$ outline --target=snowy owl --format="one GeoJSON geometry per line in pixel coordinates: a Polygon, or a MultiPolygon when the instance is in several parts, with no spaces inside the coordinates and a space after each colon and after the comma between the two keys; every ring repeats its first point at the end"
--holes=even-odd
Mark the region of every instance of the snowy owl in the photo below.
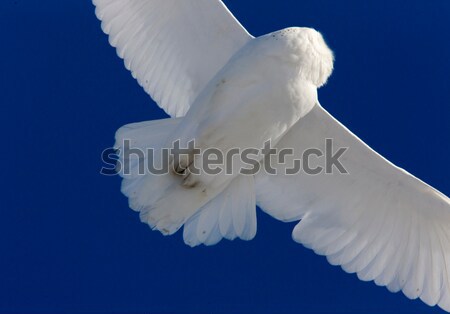
{"type": "MultiPolygon", "coordinates": [[[[134,77],[145,90],[172,118],[129,124],[119,129],[116,135],[116,144],[122,164],[130,163],[131,172],[123,175],[122,191],[129,199],[130,207],[140,213],[141,220],[165,235],[173,234],[182,227],[184,240],[190,246],[217,244],[222,238],[251,240],[256,235],[256,206],[275,218],[286,222],[299,221],[292,233],[293,239],[327,258],[331,264],[336,265],[366,281],[372,280],[394,292],[402,290],[408,298],[421,298],[425,303],[450,311],[450,202],[448,197],[388,161],[371,149],[323,109],[318,100],[317,89],[324,85],[333,71],[334,56],[319,32],[310,28],[292,27],[255,38],[248,33],[219,0],[94,0],[97,16],[102,22],[102,28],[134,77]],[[220,152],[262,147],[269,142],[277,152],[287,147],[293,152],[274,162],[272,172],[261,171],[248,175],[235,170],[244,163],[238,161],[232,165],[231,172],[210,173],[194,171],[194,164],[202,166],[205,161],[191,150],[181,158],[168,158],[170,171],[164,174],[135,172],[150,158],[161,166],[165,164],[163,154],[158,154],[178,140],[183,146],[192,140],[200,150],[213,149],[220,152]],[[287,164],[303,159],[301,154],[312,148],[317,152],[325,152],[330,138],[334,146],[347,148],[341,159],[346,171],[322,172],[311,175],[301,171],[288,174],[287,164]],[[133,148],[142,149],[146,154],[126,154],[133,148]],[[149,156],[148,148],[153,148],[154,156],[149,156]],[[127,139],[132,146],[124,145],[127,139]]],[[[259,153],[252,158],[262,165],[268,158],[267,154],[259,153]]]]}

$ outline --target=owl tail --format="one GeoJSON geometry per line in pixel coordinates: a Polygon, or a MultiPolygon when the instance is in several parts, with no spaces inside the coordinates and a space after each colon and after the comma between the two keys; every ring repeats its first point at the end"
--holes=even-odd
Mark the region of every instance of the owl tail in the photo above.
{"type": "Polygon", "coordinates": [[[165,235],[170,235],[176,232],[184,225],[184,242],[191,246],[196,246],[201,244],[214,245],[224,238],[232,240],[236,238],[250,240],[256,235],[256,213],[254,177],[241,175],[237,176],[228,184],[221,188],[214,188],[206,186],[186,186],[183,182],[182,177],[174,172],[167,166],[168,158],[164,151],[168,144],[174,142],[170,138],[183,118],[172,118],[125,125],[117,131],[115,147],[118,151],[117,171],[123,179],[121,191],[129,198],[129,206],[140,213],[141,221],[150,225],[153,230],[158,230],[165,235]]]}

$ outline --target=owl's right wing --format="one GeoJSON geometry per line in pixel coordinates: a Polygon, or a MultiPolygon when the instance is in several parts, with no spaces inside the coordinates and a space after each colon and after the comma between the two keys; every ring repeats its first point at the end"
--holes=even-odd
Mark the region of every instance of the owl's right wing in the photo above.
{"type": "Polygon", "coordinates": [[[320,106],[316,105],[314,109],[297,123],[278,143],[277,148],[293,148],[296,156],[287,158],[285,164],[276,164],[277,174],[272,175],[262,172],[256,176],[257,203],[265,211],[276,218],[285,221],[301,220],[293,231],[293,239],[321,255],[326,255],[331,264],[340,266],[349,273],[356,273],[361,280],[374,280],[377,285],[387,286],[390,291],[402,291],[409,298],[420,298],[429,305],[437,305],[450,312],[450,202],[449,198],[405,171],[395,166],[375,152],[336,120],[320,106]],[[305,149],[316,148],[325,151],[326,139],[332,139],[335,150],[341,147],[349,148],[339,160],[349,174],[343,174],[335,168],[332,174],[321,173],[309,176],[303,172],[292,175],[284,175],[286,167],[292,167],[294,157],[300,159],[305,149]]]}

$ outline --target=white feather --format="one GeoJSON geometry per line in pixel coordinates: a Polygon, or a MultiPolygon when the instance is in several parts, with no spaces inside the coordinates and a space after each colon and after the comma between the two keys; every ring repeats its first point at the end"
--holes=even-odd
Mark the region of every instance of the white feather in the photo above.
{"type": "Polygon", "coordinates": [[[191,246],[196,246],[201,244],[210,245],[215,245],[223,238],[230,240],[237,238],[244,240],[252,240],[256,234],[257,223],[256,222],[256,205],[253,176],[244,176],[242,175],[235,178],[224,191],[205,205],[197,214],[187,221],[184,227],[184,239],[185,243],[191,246]]]}
{"type": "Polygon", "coordinates": [[[298,159],[306,148],[318,148],[324,150],[326,138],[332,139],[335,147],[348,147],[340,161],[350,174],[342,174],[336,171],[332,174],[308,175],[304,173],[291,176],[282,174],[284,165],[276,165],[279,175],[271,176],[261,172],[256,177],[257,201],[261,208],[278,219],[288,221],[302,219],[293,231],[293,238],[321,255],[326,255],[332,265],[341,265],[344,270],[351,273],[356,272],[361,280],[373,280],[379,285],[387,286],[392,291],[402,290],[408,298],[420,298],[429,305],[437,304],[449,312],[450,250],[450,201],[446,196],[389,162],[372,150],[325,111],[319,104],[312,111],[291,128],[278,144],[279,148],[294,148],[298,159]]]}
{"type": "Polygon", "coordinates": [[[227,9],[220,0],[197,0],[193,1],[167,0],[94,0],[97,16],[102,22],[102,28],[104,32],[110,35],[110,44],[117,48],[118,55],[125,60],[125,64],[139,83],[169,115],[178,117],[185,115],[193,101],[215,74],[222,68],[232,55],[248,42],[252,38],[227,9]]]}

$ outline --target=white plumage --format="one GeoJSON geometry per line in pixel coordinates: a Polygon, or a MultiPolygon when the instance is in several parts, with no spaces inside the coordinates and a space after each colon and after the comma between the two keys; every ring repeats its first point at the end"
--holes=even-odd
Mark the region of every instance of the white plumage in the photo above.
{"type": "Polygon", "coordinates": [[[117,48],[118,55],[124,59],[126,68],[130,70],[139,83],[168,114],[176,117],[185,115],[190,105],[217,71],[221,69],[232,55],[252,38],[228,11],[221,1],[215,0],[201,0],[191,1],[169,0],[160,1],[148,0],[95,0],[96,14],[102,22],[102,29],[109,35],[111,45],[117,48]]]}
{"type": "MultiPolygon", "coordinates": [[[[331,138],[337,147],[349,147],[341,160],[349,174],[345,175],[336,173],[307,176],[298,175],[290,176],[279,175],[271,176],[261,173],[256,176],[256,186],[258,205],[269,214],[283,221],[301,220],[293,230],[293,239],[318,253],[326,256],[332,265],[341,265],[344,270],[350,273],[356,272],[361,280],[374,280],[377,285],[387,286],[392,293],[401,290],[410,298],[420,298],[429,305],[438,304],[446,310],[450,310],[450,203],[447,197],[403,170],[395,166],[372,150],[332,117],[318,104],[309,114],[293,127],[289,131],[278,144],[279,147],[295,147],[296,154],[310,147],[324,148],[326,138],[331,138]]],[[[278,170],[282,171],[283,165],[277,165],[278,170]]]]}
{"type": "Polygon", "coordinates": [[[136,174],[140,165],[148,160],[148,155],[136,157],[130,162],[131,174],[120,173],[124,177],[122,191],[130,199],[130,207],[139,212],[142,221],[165,234],[172,234],[184,225],[184,241],[190,245],[214,245],[223,238],[251,240],[256,234],[256,204],[272,216],[283,221],[299,221],[293,232],[294,240],[327,257],[331,264],[340,265],[347,272],[356,272],[361,280],[372,280],[394,292],[402,290],[409,298],[420,298],[429,305],[437,305],[450,312],[450,203],[449,198],[378,155],[325,111],[318,102],[316,89],[325,83],[333,69],[333,54],[317,31],[306,28],[290,28],[253,39],[219,0],[94,0],[103,30],[110,35],[110,41],[140,84],[172,118],[128,125],[121,128],[116,135],[116,146],[124,163],[123,139],[130,139],[134,147],[161,150],[178,138],[183,144],[194,138],[202,149],[217,148],[224,152],[232,148],[262,147],[268,139],[278,148],[293,148],[295,153],[286,164],[277,164],[277,176],[259,172],[256,176],[193,174],[187,166],[182,176],[171,173],[161,176],[136,174]],[[349,147],[341,160],[349,173],[307,175],[301,172],[294,175],[283,174],[287,164],[309,148],[324,149],[325,139],[333,139],[334,146],[349,147]]]}

